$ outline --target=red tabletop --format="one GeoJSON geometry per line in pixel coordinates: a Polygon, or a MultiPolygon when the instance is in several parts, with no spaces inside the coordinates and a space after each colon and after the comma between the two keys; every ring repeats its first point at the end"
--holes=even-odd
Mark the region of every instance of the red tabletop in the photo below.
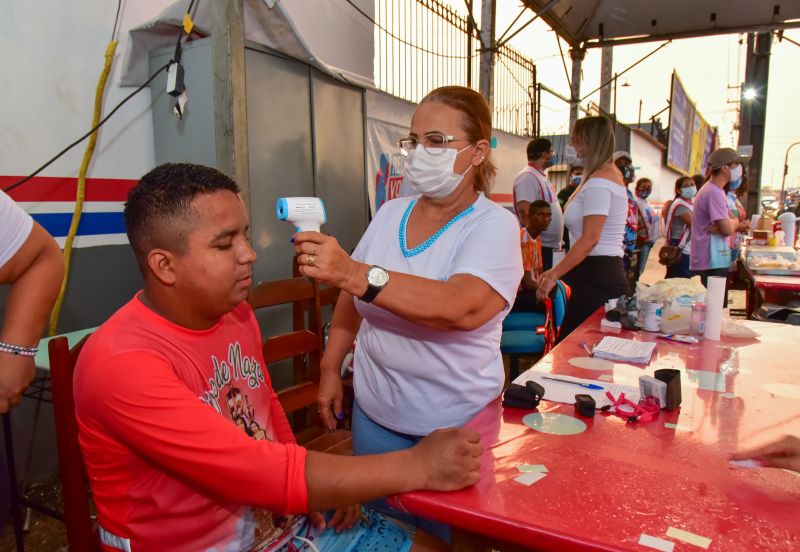
{"type": "MultiPolygon", "coordinates": [[[[696,551],[702,548],[666,536],[671,527],[711,539],[709,550],[800,550],[800,475],[773,468],[748,469],[731,467],[727,457],[736,450],[762,444],[785,434],[800,435],[800,327],[770,323],[746,322],[762,336],[758,339],[727,339],[687,345],[659,339],[650,333],[621,331],[619,337],[658,342],[652,362],[646,367],[616,362],[610,371],[587,370],[570,365],[570,359],[587,356],[579,344],[584,339],[590,346],[602,340],[599,311],[535,366],[536,370],[596,380],[606,373],[614,382],[636,385],[639,376],[667,367],[681,369],[683,403],[679,410],[661,412],[656,421],[634,424],[607,413],[584,419],[588,429],[578,435],[556,435],[537,432],[521,423],[526,411],[491,404],[469,424],[482,432],[485,448],[481,481],[471,488],[452,493],[416,492],[393,498],[396,505],[412,513],[444,522],[460,529],[539,550],[653,550],[637,543],[644,534],[675,542],[674,551],[696,551]],[[528,487],[513,480],[520,475],[518,465],[545,464],[549,474],[528,487]]],[[[577,416],[571,405],[542,401],[538,410],[577,416]]]]}
{"type": "Polygon", "coordinates": [[[755,287],[770,290],[800,291],[800,277],[796,276],[783,276],[763,275],[751,274],[755,287]]]}

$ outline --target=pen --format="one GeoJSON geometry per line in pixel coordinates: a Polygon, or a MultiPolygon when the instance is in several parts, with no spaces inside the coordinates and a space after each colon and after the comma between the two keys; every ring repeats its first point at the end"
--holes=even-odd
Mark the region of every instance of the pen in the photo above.
{"type": "Polygon", "coordinates": [[[601,390],[605,389],[604,387],[599,385],[579,382],[547,376],[541,376],[545,379],[567,383],[574,384],[588,389],[597,390],[601,390]]]}
{"type": "Polygon", "coordinates": [[[581,345],[584,349],[586,352],[588,356],[592,357],[593,355],[593,353],[591,349],[590,349],[585,341],[583,341],[582,340],[581,345]]]}

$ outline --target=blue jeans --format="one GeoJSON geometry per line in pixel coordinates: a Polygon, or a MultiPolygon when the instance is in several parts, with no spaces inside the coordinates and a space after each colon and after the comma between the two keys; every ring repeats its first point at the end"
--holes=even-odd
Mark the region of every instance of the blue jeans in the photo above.
{"type": "Polygon", "coordinates": [[[655,242],[645,242],[641,247],[638,260],[638,277],[642,277],[641,276],[645,269],[650,252],[655,242]]]}
{"type": "MultiPolygon", "coordinates": [[[[353,407],[352,424],[352,436],[354,452],[358,455],[378,454],[411,448],[419,442],[424,436],[414,436],[393,431],[378,424],[368,417],[360,408],[356,400],[353,407]]],[[[403,522],[414,525],[425,531],[434,535],[449,544],[451,540],[449,526],[423,518],[404,513],[389,506],[385,499],[378,499],[364,505],[373,510],[382,513],[403,522]]]]}

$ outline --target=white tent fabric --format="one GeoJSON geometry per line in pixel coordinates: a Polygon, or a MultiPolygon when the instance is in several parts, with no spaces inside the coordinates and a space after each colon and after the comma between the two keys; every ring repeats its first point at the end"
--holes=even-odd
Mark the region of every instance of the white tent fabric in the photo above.
{"type": "Polygon", "coordinates": [[[590,47],[744,32],[753,32],[800,27],[800,1],[796,0],[523,0],[526,6],[538,14],[573,47],[590,47]]]}
{"type": "MultiPolygon", "coordinates": [[[[247,0],[244,4],[245,39],[271,48],[296,59],[304,61],[318,68],[323,72],[337,79],[364,87],[373,85],[362,77],[341,69],[330,66],[319,59],[307,45],[290,16],[281,3],[268,0],[247,0]]],[[[163,10],[157,17],[131,29],[121,77],[120,86],[139,86],[149,78],[149,54],[152,50],[167,47],[175,47],[178,35],[186,10],[186,2],[177,1],[163,10]]],[[[198,2],[192,17],[194,24],[193,38],[200,38],[210,36],[211,24],[210,2],[198,2]]]]}

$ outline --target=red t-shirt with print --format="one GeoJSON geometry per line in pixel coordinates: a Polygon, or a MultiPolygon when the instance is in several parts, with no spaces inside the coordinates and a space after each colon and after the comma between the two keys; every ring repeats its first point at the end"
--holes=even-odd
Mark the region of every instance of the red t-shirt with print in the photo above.
{"type": "Polygon", "coordinates": [[[80,443],[96,504],[104,550],[259,550],[280,545],[303,518],[291,515],[306,512],[308,500],[305,478],[305,450],[297,445],[284,413],[276,397],[262,356],[260,331],[251,308],[243,302],[208,330],[194,331],[175,325],[146,307],[136,295],[93,334],[83,348],[76,367],[74,386],[80,443]]]}

